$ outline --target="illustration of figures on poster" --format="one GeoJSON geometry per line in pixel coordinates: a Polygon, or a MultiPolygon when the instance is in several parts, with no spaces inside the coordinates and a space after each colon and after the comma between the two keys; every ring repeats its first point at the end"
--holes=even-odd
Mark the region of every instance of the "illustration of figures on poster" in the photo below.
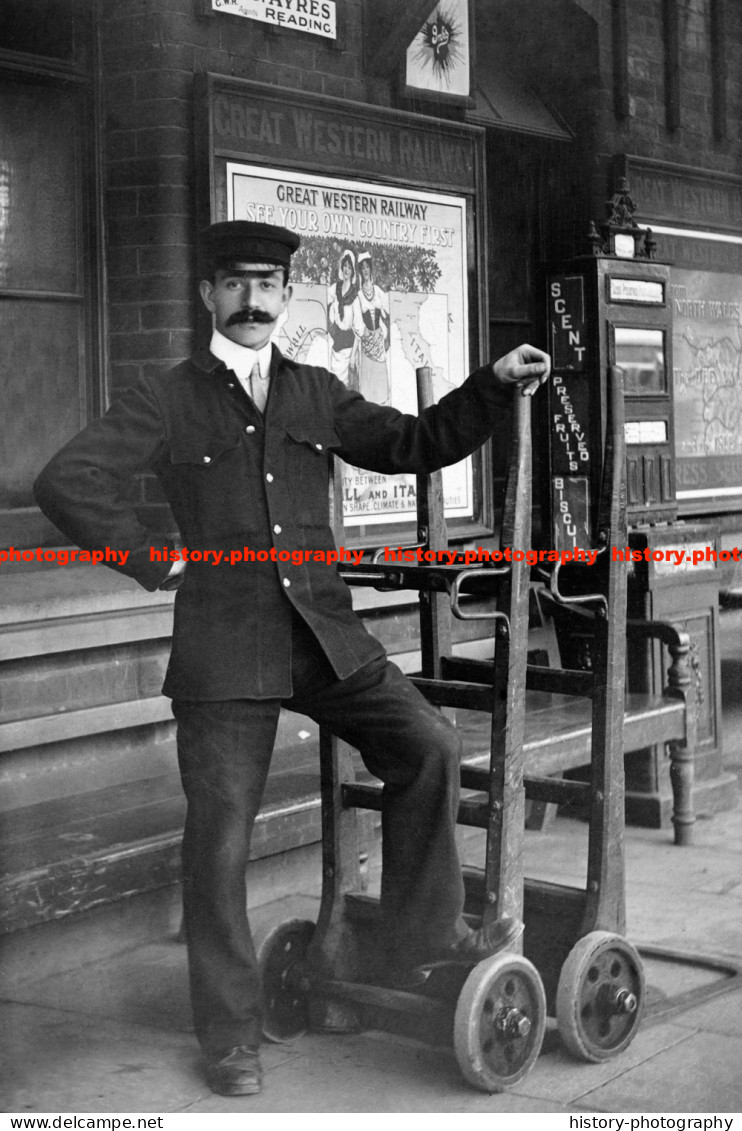
{"type": "MultiPolygon", "coordinates": [[[[463,381],[469,372],[466,243],[466,203],[464,198],[227,163],[228,217],[285,225],[301,234],[302,244],[292,261],[292,297],[286,316],[276,330],[275,341],[283,353],[295,361],[330,368],[346,386],[372,401],[412,413],[417,413],[416,368],[431,366],[436,401],[463,381]]],[[[343,465],[342,478],[346,526],[415,521],[415,476],[386,476],[343,465]]],[[[472,460],[444,469],[444,494],[447,517],[473,516],[472,460]]]]}

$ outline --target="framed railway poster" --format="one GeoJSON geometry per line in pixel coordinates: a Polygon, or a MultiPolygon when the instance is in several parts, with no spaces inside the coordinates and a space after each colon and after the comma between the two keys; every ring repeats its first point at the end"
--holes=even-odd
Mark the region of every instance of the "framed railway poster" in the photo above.
{"type": "MultiPolygon", "coordinates": [[[[289,96],[271,87],[205,76],[207,115],[202,127],[210,155],[208,184],[202,187],[201,220],[244,219],[278,224],[296,230],[302,241],[292,260],[292,298],[274,340],[285,356],[302,363],[324,366],[370,401],[417,413],[415,370],[422,365],[432,368],[435,401],[457,386],[486,356],[483,279],[477,248],[478,201],[483,179],[482,138],[479,129],[321,98],[289,96]]],[[[346,542],[357,546],[416,540],[416,484],[414,475],[387,476],[342,464],[341,475],[346,542]]],[[[444,498],[450,534],[471,537],[489,534],[493,523],[485,454],[479,452],[444,471],[444,498]]]]}

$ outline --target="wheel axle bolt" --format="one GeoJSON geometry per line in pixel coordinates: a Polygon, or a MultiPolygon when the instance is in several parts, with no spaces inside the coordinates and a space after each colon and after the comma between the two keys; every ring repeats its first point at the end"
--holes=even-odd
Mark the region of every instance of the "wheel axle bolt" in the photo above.
{"type": "Polygon", "coordinates": [[[497,1030],[506,1037],[513,1039],[526,1037],[530,1033],[532,1025],[530,1018],[524,1014],[516,1006],[502,1010],[495,1022],[497,1030]]]}
{"type": "Polygon", "coordinates": [[[633,1014],[637,1011],[638,1003],[636,995],[627,989],[622,989],[617,992],[615,1000],[615,1012],[621,1014],[633,1014]]]}

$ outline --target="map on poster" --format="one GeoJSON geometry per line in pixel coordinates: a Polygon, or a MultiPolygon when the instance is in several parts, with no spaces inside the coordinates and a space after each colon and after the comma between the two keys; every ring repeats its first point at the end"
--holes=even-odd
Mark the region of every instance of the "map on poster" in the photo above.
{"type": "MultiPolygon", "coordinates": [[[[466,260],[466,203],[463,198],[375,186],[229,163],[227,167],[229,217],[282,224],[299,232],[303,241],[292,261],[293,295],[273,338],[281,351],[294,361],[327,367],[349,388],[358,390],[369,400],[417,414],[416,367],[431,367],[435,401],[462,382],[468,373],[468,332],[466,260]]],[[[348,527],[414,520],[416,508],[415,475],[386,476],[345,465],[341,466],[345,520],[348,527]]],[[[444,470],[444,497],[447,517],[473,516],[473,476],[471,458],[444,470]]]]}
{"type": "Polygon", "coordinates": [[[679,498],[742,490],[742,324],[742,287],[737,276],[711,272],[675,269],[672,273],[671,296],[673,316],[673,360],[675,431],[679,498]]]}

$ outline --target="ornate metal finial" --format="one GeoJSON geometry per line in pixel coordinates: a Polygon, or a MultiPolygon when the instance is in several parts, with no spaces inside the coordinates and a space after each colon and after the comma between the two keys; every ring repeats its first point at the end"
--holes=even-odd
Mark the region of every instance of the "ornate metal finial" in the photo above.
{"type": "Polygon", "coordinates": [[[606,203],[607,219],[598,225],[591,219],[587,233],[587,239],[591,256],[613,256],[624,258],[653,259],[657,248],[657,242],[650,227],[644,230],[636,221],[635,214],[637,207],[631,196],[628,179],[622,175],[616,181],[616,189],[611,198],[606,203]]]}
{"type": "Polygon", "coordinates": [[[594,221],[591,220],[588,228],[587,239],[590,246],[590,251],[593,256],[597,256],[602,254],[604,249],[604,243],[603,238],[598,231],[594,221]]]}
{"type": "Polygon", "coordinates": [[[646,230],[644,240],[644,253],[647,259],[651,259],[654,258],[657,246],[657,242],[654,236],[652,229],[648,227],[646,230]]]}
{"type": "Polygon", "coordinates": [[[617,190],[606,204],[608,214],[607,223],[615,227],[635,229],[637,225],[634,217],[636,206],[630,194],[628,179],[622,176],[618,181],[617,190]]]}

